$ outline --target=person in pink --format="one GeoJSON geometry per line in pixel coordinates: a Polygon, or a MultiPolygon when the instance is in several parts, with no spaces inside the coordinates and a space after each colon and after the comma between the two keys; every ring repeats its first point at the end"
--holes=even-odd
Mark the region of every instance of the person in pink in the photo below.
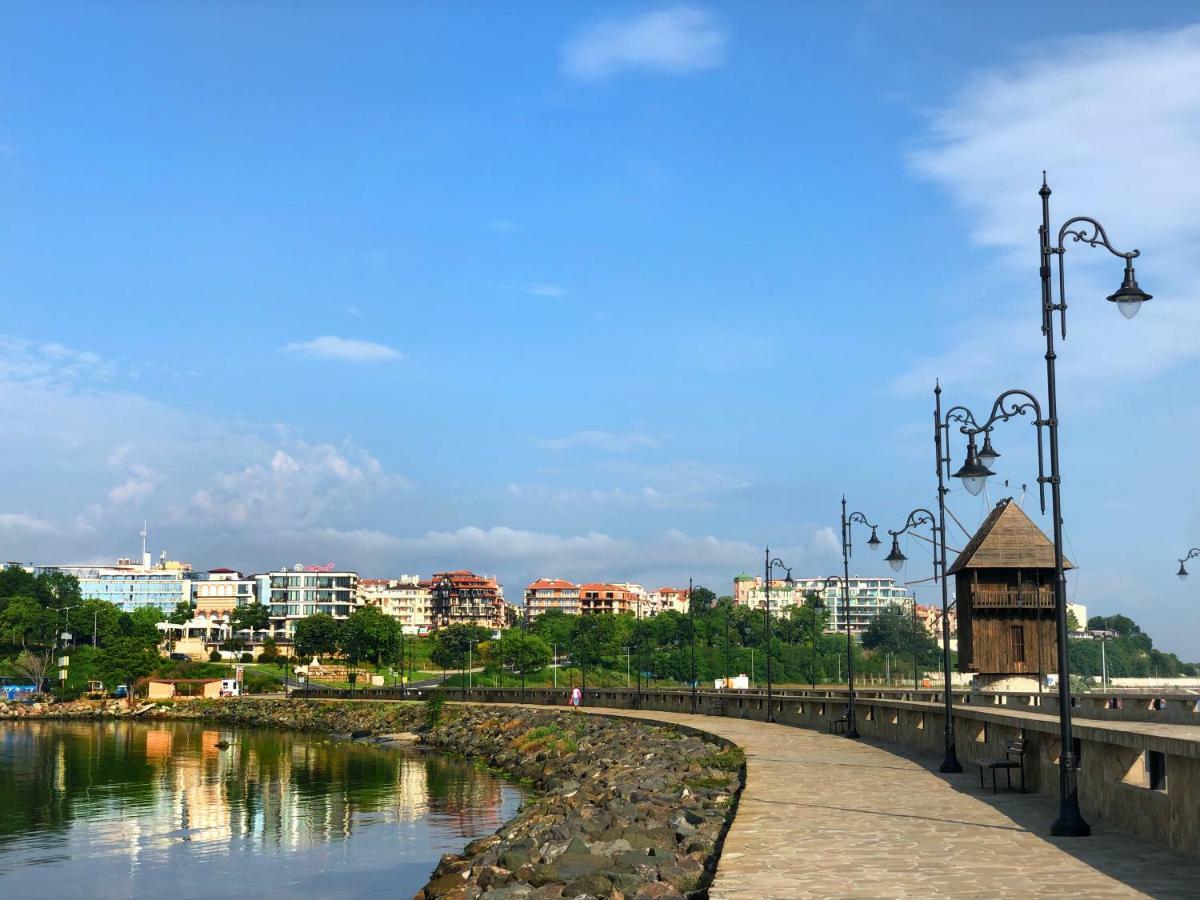
{"type": "Polygon", "coordinates": [[[578,710],[582,701],[582,690],[578,687],[574,687],[571,692],[570,699],[569,701],[571,706],[578,710]]]}

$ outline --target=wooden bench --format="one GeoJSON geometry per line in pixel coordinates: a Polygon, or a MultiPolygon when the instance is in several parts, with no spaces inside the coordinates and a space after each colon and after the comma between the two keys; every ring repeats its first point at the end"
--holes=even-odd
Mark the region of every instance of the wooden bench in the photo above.
{"type": "Polygon", "coordinates": [[[993,793],[997,793],[998,787],[997,782],[999,769],[1006,772],[1008,790],[1013,790],[1011,772],[1015,769],[1020,772],[1021,793],[1026,793],[1023,763],[1024,756],[1026,752],[1026,743],[1023,739],[1005,740],[1005,749],[1003,757],[980,761],[980,773],[981,789],[985,788],[985,772],[990,771],[992,775],[993,787],[993,793]]]}

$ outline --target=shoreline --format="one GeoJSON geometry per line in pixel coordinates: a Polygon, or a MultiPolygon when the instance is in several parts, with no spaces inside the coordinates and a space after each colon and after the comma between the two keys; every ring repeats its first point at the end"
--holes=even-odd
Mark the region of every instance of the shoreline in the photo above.
{"type": "Polygon", "coordinates": [[[198,721],[319,733],[391,747],[423,747],[474,759],[534,791],[517,812],[493,834],[467,844],[460,853],[444,855],[416,897],[425,900],[593,898],[597,900],[679,900],[706,897],[745,779],[744,757],[731,743],[712,734],[615,716],[583,715],[563,709],[356,701],[240,699],[233,701],[192,701],[112,709],[113,703],[53,704],[9,714],[9,704],[0,704],[0,720],[77,721],[81,720],[198,721]]]}

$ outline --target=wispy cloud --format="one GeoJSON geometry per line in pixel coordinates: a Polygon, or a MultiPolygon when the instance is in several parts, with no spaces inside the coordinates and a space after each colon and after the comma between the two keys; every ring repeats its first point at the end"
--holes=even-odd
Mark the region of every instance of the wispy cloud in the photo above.
{"type": "Polygon", "coordinates": [[[628,19],[612,20],[595,24],[568,40],[562,50],[562,69],[569,76],[582,79],[601,79],[627,71],[643,71],[681,73],[712,68],[724,62],[727,34],[715,17],[708,10],[682,5],[639,15],[628,19]]]}
{"type": "Polygon", "coordinates": [[[933,120],[927,144],[909,159],[916,173],[945,187],[966,213],[974,243],[998,249],[1014,280],[974,289],[971,308],[993,311],[952,322],[942,344],[895,381],[896,390],[928,390],[936,374],[964,383],[1012,374],[1014,361],[1036,359],[1040,335],[1036,326],[1036,295],[1014,303],[1012,285],[1037,288],[1026,276],[1037,273],[1035,230],[1041,217],[1037,192],[1043,168],[1051,173],[1053,230],[1072,215],[1092,215],[1104,223],[1118,248],[1140,247],[1139,280],[1156,298],[1135,322],[1115,321],[1112,306],[1102,300],[1120,283],[1121,264],[1106,253],[1075,244],[1068,247],[1072,374],[1109,381],[1125,376],[1152,376],[1200,353],[1200,280],[1191,264],[1200,230],[1200,181],[1194,172],[1200,149],[1200,25],[1171,31],[1125,32],[1046,45],[1015,65],[979,72],[933,120]],[[1121,133],[1136,135],[1137,151],[1113,137],[1113,117],[1119,117],[1121,133]]]}
{"type": "Polygon", "coordinates": [[[525,293],[535,296],[553,298],[560,298],[566,296],[567,291],[559,285],[552,283],[530,283],[521,288],[525,293]]]}
{"type": "Polygon", "coordinates": [[[656,449],[660,444],[653,436],[640,432],[615,432],[599,430],[582,430],[567,435],[549,438],[539,439],[536,443],[540,448],[557,451],[580,448],[594,449],[609,452],[627,452],[637,449],[656,449]]]}
{"type": "Polygon", "coordinates": [[[388,345],[370,341],[332,336],[320,336],[308,341],[290,343],[283,348],[284,352],[293,353],[311,358],[323,359],[357,363],[376,363],[394,361],[404,358],[401,353],[388,345]]]}

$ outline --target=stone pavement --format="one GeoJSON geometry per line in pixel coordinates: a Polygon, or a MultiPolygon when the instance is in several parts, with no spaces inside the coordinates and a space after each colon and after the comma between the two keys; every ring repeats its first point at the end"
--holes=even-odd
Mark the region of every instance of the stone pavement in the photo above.
{"type": "Polygon", "coordinates": [[[709,895],[714,900],[767,900],[818,897],[924,898],[929,897],[1200,897],[1200,862],[1159,848],[1133,834],[1093,820],[1092,838],[1060,839],[1046,835],[1057,804],[1042,795],[980,792],[977,767],[967,764],[964,774],[949,776],[936,773],[937,759],[885,744],[753,721],[648,711],[591,709],[585,711],[686,724],[724,737],[743,747],[747,757],[747,783],[709,895]]]}

